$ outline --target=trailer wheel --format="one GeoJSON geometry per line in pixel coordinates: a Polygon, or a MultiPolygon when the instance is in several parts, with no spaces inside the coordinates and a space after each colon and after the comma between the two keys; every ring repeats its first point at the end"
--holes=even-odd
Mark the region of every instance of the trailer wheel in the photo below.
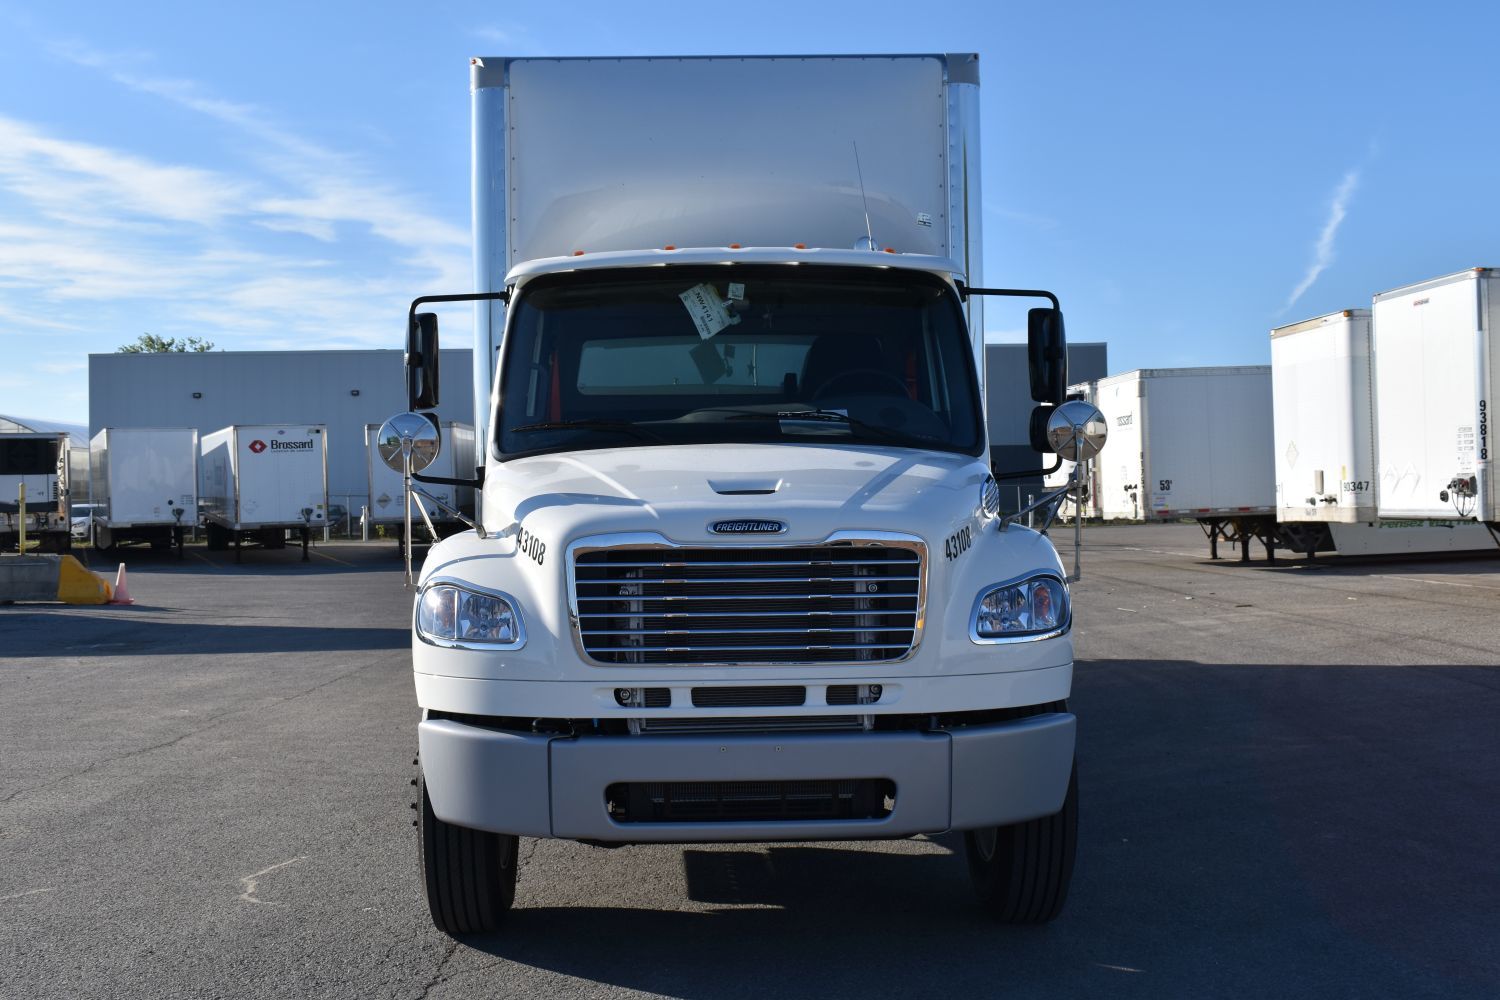
{"type": "Polygon", "coordinates": [[[1002,922],[1021,924],[1042,924],[1057,918],[1063,908],[1072,874],[1076,849],[1078,814],[1077,768],[1075,760],[1062,810],[1054,815],[1004,827],[997,827],[965,832],[965,844],[971,878],[983,906],[1002,922]]]}
{"type": "Polygon", "coordinates": [[[421,784],[420,856],[427,903],[435,927],[450,935],[492,933],[498,930],[515,898],[519,837],[459,827],[435,817],[423,778],[421,784]]]}

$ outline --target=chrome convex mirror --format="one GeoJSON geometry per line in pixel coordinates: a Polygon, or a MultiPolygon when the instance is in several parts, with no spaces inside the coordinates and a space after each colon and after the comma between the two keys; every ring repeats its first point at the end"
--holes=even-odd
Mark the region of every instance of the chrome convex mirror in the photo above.
{"type": "MultiPolygon", "coordinates": [[[[413,585],[411,558],[413,538],[411,510],[413,500],[412,474],[423,470],[435,460],[441,448],[440,433],[435,423],[419,413],[405,412],[391,417],[379,429],[376,439],[376,449],[381,459],[389,468],[402,474],[403,484],[404,535],[402,540],[407,586],[413,585]]],[[[422,515],[426,521],[425,508],[422,515]]]]}
{"type": "Polygon", "coordinates": [[[421,472],[437,458],[441,447],[441,439],[437,428],[429,419],[418,413],[406,412],[390,417],[379,429],[376,440],[376,447],[382,461],[394,471],[405,473],[407,469],[405,463],[408,453],[411,459],[410,472],[421,472]]]}
{"type": "Polygon", "coordinates": [[[1098,453],[1105,445],[1108,433],[1105,417],[1097,407],[1083,400],[1070,400],[1057,407],[1049,416],[1046,427],[1046,436],[1051,450],[1065,460],[1077,463],[1086,461],[1098,453]]]}

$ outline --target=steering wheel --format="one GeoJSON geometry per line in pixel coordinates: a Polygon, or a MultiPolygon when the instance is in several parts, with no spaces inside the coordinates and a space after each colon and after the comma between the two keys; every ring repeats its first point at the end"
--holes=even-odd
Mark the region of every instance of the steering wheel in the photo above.
{"type": "MultiPolygon", "coordinates": [[[[820,398],[832,394],[832,387],[840,383],[861,377],[865,378],[867,384],[871,382],[884,382],[895,388],[895,394],[903,398],[908,397],[908,388],[905,382],[891,372],[872,368],[859,368],[839,372],[825,380],[813,393],[813,398],[820,398]]],[[[853,393],[859,395],[881,395],[880,389],[867,390],[853,393]]]]}

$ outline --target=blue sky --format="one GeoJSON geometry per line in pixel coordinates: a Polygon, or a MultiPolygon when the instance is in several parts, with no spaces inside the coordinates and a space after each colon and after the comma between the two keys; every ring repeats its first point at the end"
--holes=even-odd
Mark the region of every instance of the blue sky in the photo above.
{"type": "MultiPolygon", "coordinates": [[[[405,305],[415,294],[468,289],[468,56],[978,50],[982,64],[986,283],[1053,288],[1062,298],[1072,339],[1108,341],[1112,369],[1267,362],[1270,327],[1336,309],[1367,305],[1373,292],[1476,265],[1500,265],[1493,51],[1500,7],[1474,3],[1443,17],[1418,4],[1251,4],[759,3],[747,6],[650,3],[332,3],[19,5],[0,3],[0,413],[87,422],[86,354],[111,350],[143,333],[204,336],[225,349],[400,346],[405,305]]],[[[466,339],[466,314],[444,316],[450,344],[466,339]]],[[[991,333],[1009,337],[1014,319],[992,309],[991,333]]]]}

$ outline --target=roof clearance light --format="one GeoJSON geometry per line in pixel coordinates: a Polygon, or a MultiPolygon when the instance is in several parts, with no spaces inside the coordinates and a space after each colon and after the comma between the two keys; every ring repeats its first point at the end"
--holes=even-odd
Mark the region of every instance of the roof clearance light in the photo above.
{"type": "Polygon", "coordinates": [[[893,254],[897,252],[891,247],[886,247],[883,251],[884,253],[893,254]]]}
{"type": "Polygon", "coordinates": [[[730,249],[741,249],[741,243],[732,243],[728,245],[730,249]]]}
{"type": "Polygon", "coordinates": [[[800,242],[793,245],[795,249],[803,250],[807,249],[806,244],[800,242]]]}
{"type": "Polygon", "coordinates": [[[585,251],[581,250],[575,250],[572,252],[572,256],[581,256],[585,254],[585,251]]]}
{"type": "Polygon", "coordinates": [[[663,250],[668,251],[673,251],[677,249],[676,245],[668,244],[663,247],[663,250]]]}

